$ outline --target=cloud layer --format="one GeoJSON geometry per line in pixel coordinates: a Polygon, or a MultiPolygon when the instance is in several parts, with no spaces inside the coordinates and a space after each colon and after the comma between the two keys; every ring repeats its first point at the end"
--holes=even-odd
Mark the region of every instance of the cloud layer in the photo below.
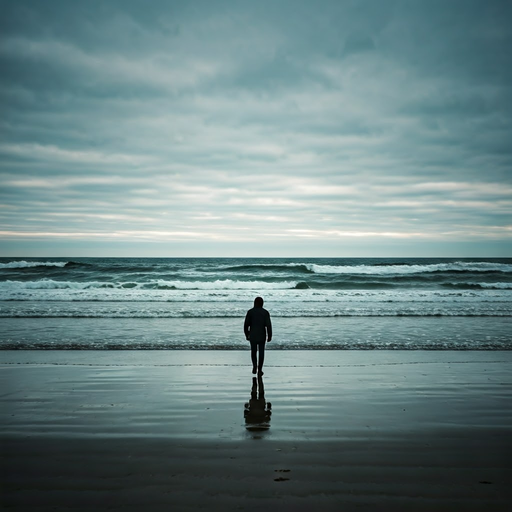
{"type": "Polygon", "coordinates": [[[91,254],[116,254],[116,247],[133,247],[133,255],[399,255],[433,255],[505,255],[511,249],[512,75],[509,59],[512,38],[510,2],[503,1],[275,2],[120,2],[3,1],[0,25],[0,130],[0,251],[5,254],[48,252],[74,254],[88,246],[91,254]]]}

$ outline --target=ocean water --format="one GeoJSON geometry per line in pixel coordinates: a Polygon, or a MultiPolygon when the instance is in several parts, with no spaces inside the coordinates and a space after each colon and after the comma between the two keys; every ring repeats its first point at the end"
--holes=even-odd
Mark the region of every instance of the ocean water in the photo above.
{"type": "Polygon", "coordinates": [[[245,313],[252,305],[255,296],[262,296],[273,320],[274,338],[267,349],[377,349],[512,350],[512,259],[372,259],[322,258],[316,259],[194,258],[0,258],[0,349],[247,349],[242,329],[245,313]]]}

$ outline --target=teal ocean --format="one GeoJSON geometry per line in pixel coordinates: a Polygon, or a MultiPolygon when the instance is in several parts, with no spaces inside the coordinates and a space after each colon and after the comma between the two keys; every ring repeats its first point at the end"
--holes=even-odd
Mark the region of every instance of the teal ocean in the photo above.
{"type": "Polygon", "coordinates": [[[244,315],[256,296],[262,296],[273,320],[275,335],[268,349],[367,349],[508,350],[512,348],[512,259],[391,259],[303,258],[297,259],[212,258],[0,258],[0,349],[247,349],[242,327],[244,315]]]}

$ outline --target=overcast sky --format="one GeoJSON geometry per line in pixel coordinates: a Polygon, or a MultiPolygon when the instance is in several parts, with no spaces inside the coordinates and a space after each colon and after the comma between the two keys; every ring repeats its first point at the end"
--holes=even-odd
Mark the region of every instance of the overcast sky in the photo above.
{"type": "Polygon", "coordinates": [[[52,1],[0,0],[0,256],[512,256],[512,2],[492,0],[215,1],[52,1]]]}

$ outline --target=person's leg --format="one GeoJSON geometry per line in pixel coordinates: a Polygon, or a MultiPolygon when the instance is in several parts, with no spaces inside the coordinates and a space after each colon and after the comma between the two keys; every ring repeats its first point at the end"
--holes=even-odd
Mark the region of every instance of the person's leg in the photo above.
{"type": "Polygon", "coordinates": [[[252,374],[256,374],[257,366],[257,356],[258,344],[255,342],[251,342],[251,358],[253,366],[252,374]]]}
{"type": "Polygon", "coordinates": [[[265,341],[262,342],[258,344],[259,348],[259,358],[258,371],[261,375],[263,373],[262,370],[264,361],[265,351],[265,341]]]}

